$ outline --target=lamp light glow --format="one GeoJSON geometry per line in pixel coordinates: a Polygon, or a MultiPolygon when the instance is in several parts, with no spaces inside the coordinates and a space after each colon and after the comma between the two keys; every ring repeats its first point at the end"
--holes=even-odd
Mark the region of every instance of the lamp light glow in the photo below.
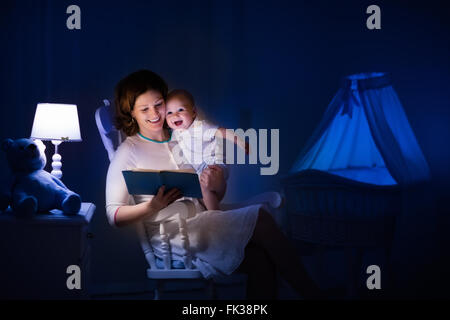
{"type": "Polygon", "coordinates": [[[78,117],[77,106],[72,104],[39,103],[37,106],[31,134],[31,138],[43,140],[77,141],[82,141],[80,131],[78,117]]]}
{"type": "Polygon", "coordinates": [[[51,174],[58,178],[62,178],[62,171],[60,170],[62,166],[61,157],[58,153],[58,145],[65,141],[70,142],[77,142],[82,141],[81,137],[78,117],[77,106],[73,104],[40,103],[39,103],[37,106],[30,138],[34,139],[51,141],[55,146],[55,153],[52,158],[52,170],[51,174]]]}

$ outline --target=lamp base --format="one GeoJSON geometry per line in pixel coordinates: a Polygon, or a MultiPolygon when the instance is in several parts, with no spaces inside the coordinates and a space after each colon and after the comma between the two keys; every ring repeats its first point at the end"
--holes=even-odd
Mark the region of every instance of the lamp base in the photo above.
{"type": "Polygon", "coordinates": [[[60,179],[62,176],[62,172],[61,170],[62,164],[61,160],[62,158],[60,154],[58,154],[58,149],[59,143],[60,145],[62,141],[54,140],[52,140],[52,144],[56,145],[55,146],[55,152],[53,156],[52,157],[52,169],[51,174],[57,178],[60,179]]]}

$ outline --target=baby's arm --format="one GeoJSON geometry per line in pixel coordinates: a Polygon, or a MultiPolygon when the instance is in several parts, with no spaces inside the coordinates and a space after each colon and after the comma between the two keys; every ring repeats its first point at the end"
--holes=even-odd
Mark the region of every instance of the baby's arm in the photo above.
{"type": "Polygon", "coordinates": [[[219,127],[216,132],[216,137],[220,138],[225,139],[232,142],[244,150],[246,154],[250,154],[249,144],[242,139],[238,136],[232,133],[231,130],[227,130],[226,128],[219,127]]]}

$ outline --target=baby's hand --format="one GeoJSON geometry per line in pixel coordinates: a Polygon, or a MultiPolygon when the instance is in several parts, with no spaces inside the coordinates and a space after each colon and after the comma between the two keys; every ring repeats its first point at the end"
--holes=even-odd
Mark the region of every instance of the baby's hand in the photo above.
{"type": "Polygon", "coordinates": [[[235,136],[235,144],[237,145],[245,151],[245,154],[250,154],[250,147],[249,143],[243,140],[237,136],[235,136]]]}
{"type": "Polygon", "coordinates": [[[250,146],[248,142],[241,142],[240,144],[239,142],[239,147],[241,147],[245,152],[245,154],[249,155],[250,153],[250,146]]]}

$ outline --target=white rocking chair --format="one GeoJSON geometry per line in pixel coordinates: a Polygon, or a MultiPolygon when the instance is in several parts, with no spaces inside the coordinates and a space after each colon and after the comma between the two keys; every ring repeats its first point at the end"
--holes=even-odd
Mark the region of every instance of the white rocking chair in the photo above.
{"type": "MultiPolygon", "coordinates": [[[[199,270],[194,267],[191,260],[189,241],[188,234],[186,228],[186,219],[193,217],[196,213],[194,203],[188,200],[181,200],[173,203],[168,207],[162,210],[152,217],[152,223],[159,224],[159,231],[162,243],[163,255],[161,259],[156,256],[149,242],[149,236],[143,222],[137,223],[137,230],[143,252],[149,267],[147,270],[147,278],[157,281],[154,291],[154,299],[157,300],[161,298],[161,293],[164,281],[170,280],[193,279],[205,280],[209,283],[207,287],[209,299],[216,299],[216,293],[214,281],[205,279],[199,270]],[[184,252],[182,259],[182,266],[173,264],[180,261],[172,260],[169,240],[165,228],[165,223],[172,219],[177,219],[184,252]]],[[[125,137],[113,126],[111,119],[112,112],[109,101],[105,98],[103,106],[98,108],[95,113],[96,123],[103,143],[108,155],[110,161],[118,147],[125,137]]],[[[281,195],[277,192],[267,192],[258,195],[248,200],[237,203],[220,205],[221,210],[228,210],[240,208],[254,204],[266,204],[272,209],[279,209],[283,203],[281,195]]],[[[235,282],[240,282],[245,281],[245,275],[233,275],[226,278],[234,277],[235,282]]]]}

